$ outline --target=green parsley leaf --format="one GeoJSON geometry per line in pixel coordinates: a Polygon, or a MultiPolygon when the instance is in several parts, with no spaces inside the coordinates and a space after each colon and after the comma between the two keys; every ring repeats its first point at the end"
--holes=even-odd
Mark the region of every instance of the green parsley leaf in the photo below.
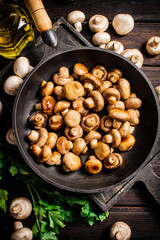
{"type": "Polygon", "coordinates": [[[6,190],[0,189],[0,207],[5,213],[7,209],[6,201],[8,200],[8,192],[6,190]]]}
{"type": "Polygon", "coordinates": [[[40,239],[41,240],[57,240],[59,239],[55,236],[55,232],[49,231],[48,232],[41,234],[40,239]]]}
{"type": "Polygon", "coordinates": [[[14,165],[12,165],[9,169],[9,171],[13,177],[14,176],[17,175],[18,171],[18,168],[14,165]]]}

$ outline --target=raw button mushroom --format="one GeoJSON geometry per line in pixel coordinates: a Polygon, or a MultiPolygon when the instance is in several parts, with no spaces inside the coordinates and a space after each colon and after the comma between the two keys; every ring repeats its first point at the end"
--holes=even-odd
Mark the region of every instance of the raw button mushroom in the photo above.
{"type": "Polygon", "coordinates": [[[109,34],[105,32],[98,32],[94,34],[92,38],[92,41],[93,43],[101,48],[105,48],[107,43],[109,42],[111,38],[109,34]]]}
{"type": "Polygon", "coordinates": [[[122,43],[118,41],[111,41],[109,42],[108,42],[105,48],[109,50],[111,50],[115,52],[120,54],[124,51],[124,47],[122,43]]]}
{"type": "Polygon", "coordinates": [[[73,77],[69,74],[69,69],[65,67],[61,67],[59,70],[59,73],[57,73],[53,75],[53,80],[57,85],[61,85],[62,86],[66,84],[67,82],[72,81],[73,81],[73,77]]]}
{"type": "Polygon", "coordinates": [[[15,199],[11,202],[11,203],[9,208],[10,212],[11,215],[16,219],[20,220],[25,219],[30,215],[32,210],[32,206],[31,201],[24,197],[20,197],[15,199]]]}
{"type": "Polygon", "coordinates": [[[149,54],[154,55],[160,54],[160,37],[156,36],[154,36],[149,39],[148,40],[146,44],[146,50],[147,50],[149,54]]]}
{"type": "Polygon", "coordinates": [[[17,146],[16,140],[14,134],[14,130],[13,129],[9,129],[6,134],[6,141],[10,144],[14,146],[17,146]]]}
{"type": "Polygon", "coordinates": [[[105,32],[103,31],[107,30],[108,26],[109,26],[109,22],[107,18],[105,16],[101,15],[96,15],[92,16],[89,20],[89,25],[90,29],[94,32],[105,32]]]}
{"type": "Polygon", "coordinates": [[[85,168],[87,172],[91,174],[95,174],[99,173],[102,169],[102,162],[100,160],[96,159],[97,158],[93,155],[91,155],[90,157],[89,155],[89,159],[85,162],[85,168]]]}
{"type": "Polygon", "coordinates": [[[33,239],[33,235],[31,230],[29,228],[25,227],[23,227],[23,225],[20,221],[16,221],[15,223],[14,221],[14,225],[15,233],[14,231],[11,237],[11,240],[31,240],[33,239]]]}
{"type": "Polygon", "coordinates": [[[144,61],[142,53],[137,49],[127,49],[123,51],[121,55],[125,57],[134,63],[137,67],[142,68],[143,62],[144,61]]]}
{"type": "Polygon", "coordinates": [[[128,14],[118,14],[113,18],[112,25],[116,32],[120,35],[125,35],[132,31],[134,27],[134,20],[132,16],[128,14]]]}
{"type": "Polygon", "coordinates": [[[73,153],[69,152],[70,153],[65,154],[63,158],[63,167],[64,171],[68,172],[72,171],[76,171],[77,170],[80,168],[81,168],[81,161],[79,157],[73,153]]]}
{"type": "Polygon", "coordinates": [[[84,101],[84,103],[88,109],[93,109],[93,111],[98,112],[102,110],[104,106],[104,99],[102,95],[97,91],[93,91],[88,94],[88,99],[87,97],[84,101]]]}
{"type": "Polygon", "coordinates": [[[69,22],[74,25],[75,28],[79,33],[82,29],[82,21],[83,23],[85,19],[85,15],[82,11],[76,10],[71,12],[70,12],[67,17],[68,22],[69,22]]]}
{"type": "Polygon", "coordinates": [[[123,159],[121,155],[117,153],[112,153],[105,159],[104,160],[104,167],[108,170],[114,170],[122,166],[123,164],[123,159]]]}
{"type": "Polygon", "coordinates": [[[131,237],[131,231],[130,227],[126,224],[127,223],[121,222],[120,221],[115,223],[111,226],[109,233],[111,240],[129,240],[131,237]]]}
{"type": "Polygon", "coordinates": [[[17,95],[18,90],[22,83],[23,83],[23,79],[18,76],[12,75],[13,76],[9,76],[5,81],[3,87],[5,92],[9,95],[13,96],[17,95]]]}
{"type": "Polygon", "coordinates": [[[29,59],[25,57],[19,57],[19,59],[18,57],[14,63],[13,68],[13,70],[14,74],[22,78],[26,77],[26,76],[33,68],[30,64],[29,59]]]}

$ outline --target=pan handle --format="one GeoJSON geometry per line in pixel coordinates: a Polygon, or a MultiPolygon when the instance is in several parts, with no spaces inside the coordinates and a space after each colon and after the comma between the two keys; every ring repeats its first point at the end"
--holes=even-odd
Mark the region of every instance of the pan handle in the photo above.
{"type": "Polygon", "coordinates": [[[153,169],[153,167],[154,163],[158,161],[160,158],[160,153],[158,153],[148,165],[147,163],[147,166],[143,168],[141,172],[137,175],[137,181],[142,181],[145,185],[148,190],[157,202],[159,205],[160,203],[160,177],[156,175],[156,174],[153,169]]]}

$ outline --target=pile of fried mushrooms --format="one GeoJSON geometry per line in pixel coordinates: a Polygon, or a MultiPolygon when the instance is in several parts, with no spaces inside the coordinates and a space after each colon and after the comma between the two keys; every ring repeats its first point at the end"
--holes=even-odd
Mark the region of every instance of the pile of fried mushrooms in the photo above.
{"type": "Polygon", "coordinates": [[[89,72],[86,66],[81,63],[76,63],[73,67],[73,72],[71,76],[69,69],[63,66],[59,70],[59,72],[53,75],[53,81],[42,81],[40,88],[41,101],[35,105],[35,111],[30,115],[29,120],[32,129],[28,136],[30,143],[30,149],[34,155],[37,162],[52,165],[62,165],[63,170],[67,172],[78,170],[82,167],[81,159],[81,155],[86,154],[89,156],[85,164],[86,171],[91,174],[96,174],[100,172],[103,166],[107,170],[113,170],[123,166],[123,158],[119,152],[129,151],[134,145],[136,140],[132,134],[136,126],[139,122],[140,113],[138,109],[140,108],[142,103],[141,99],[137,97],[136,93],[132,93],[129,81],[123,77],[122,71],[118,69],[112,69],[108,71],[102,66],[98,65],[89,72]]]}

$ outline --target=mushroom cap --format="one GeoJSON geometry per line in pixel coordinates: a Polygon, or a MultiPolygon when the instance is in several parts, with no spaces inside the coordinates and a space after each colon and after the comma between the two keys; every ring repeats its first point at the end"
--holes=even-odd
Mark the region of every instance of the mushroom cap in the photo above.
{"type": "Polygon", "coordinates": [[[56,131],[57,130],[61,130],[62,129],[64,125],[64,121],[63,116],[59,115],[52,115],[49,119],[49,126],[51,129],[56,131]]]}
{"type": "Polygon", "coordinates": [[[154,55],[160,54],[160,37],[156,36],[151,36],[153,37],[149,38],[146,44],[146,50],[147,50],[149,54],[154,55]]]}
{"type": "Polygon", "coordinates": [[[69,100],[73,100],[71,101],[75,100],[84,95],[84,88],[82,84],[80,82],[76,81],[72,81],[68,82],[64,87],[64,89],[65,97],[69,100]]]}
{"type": "Polygon", "coordinates": [[[45,127],[48,119],[48,116],[44,113],[40,111],[38,111],[34,112],[34,113],[30,115],[29,120],[29,121],[34,129],[40,129],[41,127],[45,127]]]}
{"type": "Polygon", "coordinates": [[[102,169],[102,162],[99,160],[95,158],[97,157],[91,156],[90,155],[89,160],[88,159],[85,163],[85,168],[87,172],[91,174],[95,174],[99,173],[102,169]]]}
{"type": "Polygon", "coordinates": [[[83,22],[85,19],[85,15],[82,11],[76,10],[71,12],[70,12],[67,17],[68,22],[71,22],[69,23],[74,24],[78,22],[83,22]]]}
{"type": "Polygon", "coordinates": [[[42,147],[46,142],[48,137],[48,132],[45,128],[41,128],[36,132],[38,132],[38,136],[37,140],[32,143],[36,144],[38,147],[42,147]]]}
{"type": "Polygon", "coordinates": [[[107,44],[110,40],[111,39],[110,34],[109,34],[106,32],[98,32],[94,34],[92,38],[92,41],[94,44],[99,46],[103,44],[107,44]]]}
{"type": "Polygon", "coordinates": [[[65,154],[69,152],[70,149],[72,149],[73,145],[71,141],[68,141],[66,137],[62,136],[58,138],[56,145],[58,152],[62,153],[60,154],[65,154]]]}
{"type": "Polygon", "coordinates": [[[129,81],[124,78],[120,78],[118,82],[118,89],[121,95],[121,99],[126,99],[130,96],[131,92],[131,89],[129,81]]]}
{"type": "Polygon", "coordinates": [[[107,18],[105,16],[101,15],[96,15],[92,16],[89,20],[89,25],[90,29],[94,32],[105,32],[103,31],[107,30],[108,26],[109,26],[109,22],[107,18]]]}
{"type": "Polygon", "coordinates": [[[125,35],[132,31],[134,27],[134,20],[132,16],[128,14],[118,14],[113,18],[112,25],[116,32],[120,35],[125,35]]]}
{"type": "Polygon", "coordinates": [[[16,139],[14,135],[14,130],[13,129],[9,129],[6,134],[6,141],[10,144],[14,146],[17,146],[16,139]]]}
{"type": "Polygon", "coordinates": [[[40,92],[41,96],[44,96],[42,97],[52,95],[54,88],[54,83],[50,81],[49,82],[43,81],[41,83],[41,91],[40,92]]]}
{"type": "Polygon", "coordinates": [[[115,88],[107,88],[107,89],[103,91],[103,97],[106,99],[104,100],[110,104],[116,104],[114,103],[118,100],[120,100],[120,92],[115,88]]]}
{"type": "Polygon", "coordinates": [[[63,158],[63,168],[66,172],[75,171],[79,169],[80,167],[81,169],[81,161],[79,157],[73,153],[69,152],[70,153],[65,154],[63,158]]]}
{"type": "Polygon", "coordinates": [[[52,152],[49,146],[45,145],[43,145],[42,150],[40,154],[36,159],[39,163],[42,163],[47,161],[51,156],[52,152]]]}
{"type": "Polygon", "coordinates": [[[107,71],[103,66],[99,65],[97,65],[97,66],[93,68],[91,72],[94,76],[98,77],[100,81],[104,81],[107,77],[107,71]]]}
{"type": "Polygon", "coordinates": [[[126,223],[119,221],[115,223],[111,226],[109,233],[111,240],[118,239],[129,240],[131,237],[131,230],[129,226],[126,223]]]}
{"type": "Polygon", "coordinates": [[[121,155],[117,153],[111,153],[108,157],[104,159],[104,167],[108,170],[113,170],[118,168],[122,166],[123,164],[123,159],[121,155]]]}
{"type": "Polygon", "coordinates": [[[126,111],[119,109],[111,109],[109,112],[109,117],[113,119],[115,119],[121,121],[129,121],[130,117],[129,118],[129,113],[126,111]]]}
{"type": "Polygon", "coordinates": [[[51,149],[55,146],[58,138],[58,135],[57,134],[53,132],[49,132],[48,135],[48,137],[45,143],[45,145],[49,146],[51,149]]]}
{"type": "Polygon", "coordinates": [[[96,155],[99,160],[104,160],[110,153],[110,149],[109,145],[104,143],[105,142],[99,141],[97,146],[94,150],[95,155],[96,155]]]}
{"type": "Polygon", "coordinates": [[[22,57],[17,58],[14,63],[13,68],[13,70],[14,74],[22,78],[24,78],[30,71],[30,63],[28,58],[22,56],[22,57]]]}
{"type": "Polygon", "coordinates": [[[78,126],[72,127],[71,128],[67,126],[64,131],[65,135],[68,139],[69,140],[71,140],[72,141],[77,139],[78,138],[82,137],[83,134],[83,130],[81,126],[80,125],[76,125],[78,126]]]}
{"type": "Polygon", "coordinates": [[[18,90],[21,85],[22,85],[23,81],[23,79],[18,76],[12,75],[13,76],[9,76],[5,81],[3,87],[4,91],[9,95],[13,96],[17,95],[18,90]]]}
{"type": "Polygon", "coordinates": [[[75,155],[81,155],[79,154],[83,153],[84,150],[86,150],[86,143],[84,139],[82,138],[78,138],[73,142],[73,146],[72,151],[75,155]]]}
{"type": "Polygon", "coordinates": [[[82,118],[81,125],[81,126],[83,129],[84,130],[87,132],[89,132],[95,130],[99,127],[100,123],[100,119],[98,115],[94,113],[89,113],[91,114],[88,114],[82,118]]]}
{"type": "Polygon", "coordinates": [[[95,106],[91,108],[96,112],[98,112],[102,110],[104,106],[104,99],[102,95],[97,91],[93,91],[89,93],[88,96],[88,97],[84,102],[88,109],[89,107],[90,109],[90,101],[92,102],[93,100],[94,105],[95,106]]]}
{"type": "Polygon", "coordinates": [[[119,132],[121,136],[121,138],[123,138],[127,137],[128,134],[129,136],[130,130],[130,125],[131,125],[129,121],[125,121],[121,126],[119,129],[119,132]]]}
{"type": "Polygon", "coordinates": [[[127,112],[129,113],[130,119],[129,121],[132,126],[134,126],[138,124],[139,124],[139,117],[137,111],[137,110],[132,109],[128,109],[127,112]]]}
{"type": "Polygon", "coordinates": [[[27,218],[31,213],[32,209],[32,205],[29,199],[28,199],[24,197],[17,197],[19,198],[15,198],[11,203],[9,207],[10,213],[15,219],[21,220],[27,218]]]}
{"type": "Polygon", "coordinates": [[[75,126],[79,125],[80,121],[81,121],[81,117],[80,113],[74,110],[70,110],[65,114],[64,119],[64,120],[67,126],[71,127],[75,127],[75,126]]]}
{"type": "Polygon", "coordinates": [[[49,165],[60,165],[62,161],[61,160],[61,154],[57,151],[53,151],[50,157],[45,163],[49,165]]]}
{"type": "Polygon", "coordinates": [[[53,77],[53,81],[58,85],[63,85],[61,86],[65,85],[68,81],[73,81],[73,77],[69,74],[69,69],[65,67],[61,67],[59,70],[59,73],[54,74],[53,77]]]}
{"type": "Polygon", "coordinates": [[[30,146],[30,149],[37,158],[41,153],[42,151],[42,149],[35,144],[34,144],[30,146]]]}
{"type": "Polygon", "coordinates": [[[86,83],[90,83],[93,87],[94,88],[98,88],[101,84],[100,80],[95,76],[93,74],[89,73],[86,73],[81,76],[81,81],[84,81],[84,89],[87,91],[92,91],[93,89],[90,90],[90,88],[86,88],[86,83]]]}
{"type": "Polygon", "coordinates": [[[90,131],[85,137],[84,139],[85,139],[87,145],[94,139],[99,140],[103,137],[102,136],[99,132],[94,131],[90,131]]]}
{"type": "Polygon", "coordinates": [[[108,117],[110,116],[107,115],[105,115],[101,118],[100,127],[103,132],[109,132],[112,126],[113,122],[113,120],[108,117]]]}
{"type": "Polygon", "coordinates": [[[57,114],[58,114],[64,111],[70,107],[70,102],[65,100],[61,100],[63,101],[59,101],[55,104],[54,109],[54,113],[57,114]]]}
{"type": "Polygon", "coordinates": [[[137,49],[126,49],[122,52],[121,56],[122,55],[133,62],[133,64],[134,62],[136,66],[140,68],[142,67],[144,59],[142,53],[137,49]]]}
{"type": "Polygon", "coordinates": [[[46,96],[44,97],[43,98],[41,104],[43,112],[50,116],[51,115],[53,114],[54,108],[56,102],[55,99],[51,96],[46,96]]]}
{"type": "Polygon", "coordinates": [[[80,76],[86,73],[88,73],[88,69],[87,68],[84,64],[80,63],[76,63],[73,68],[73,72],[77,75],[80,76]]]}
{"type": "Polygon", "coordinates": [[[118,130],[117,129],[113,129],[110,131],[110,135],[111,134],[113,139],[112,146],[114,148],[118,147],[121,142],[121,136],[118,130]]]}
{"type": "Polygon", "coordinates": [[[122,43],[118,41],[113,40],[113,41],[108,42],[105,48],[109,50],[111,50],[115,52],[120,54],[124,51],[124,47],[122,43]]]}
{"type": "Polygon", "coordinates": [[[142,100],[140,98],[134,97],[130,97],[124,101],[125,107],[129,109],[135,109],[135,110],[140,108],[142,104],[142,100]]]}
{"type": "Polygon", "coordinates": [[[127,137],[121,139],[121,143],[119,144],[118,149],[121,151],[127,151],[131,149],[134,145],[136,140],[135,139],[133,135],[127,135],[127,137]]]}
{"type": "Polygon", "coordinates": [[[125,110],[125,106],[124,102],[119,100],[120,101],[116,101],[115,104],[109,104],[107,105],[107,109],[108,113],[111,109],[118,109],[125,110]]]}
{"type": "Polygon", "coordinates": [[[14,232],[13,233],[11,237],[11,240],[25,240],[23,239],[27,240],[31,240],[33,239],[33,235],[32,232],[29,228],[25,227],[21,228],[17,230],[14,232]]]}
{"type": "Polygon", "coordinates": [[[64,89],[64,87],[62,86],[56,86],[54,89],[54,94],[57,95],[57,101],[59,99],[60,100],[64,98],[65,98],[64,89]]]}

